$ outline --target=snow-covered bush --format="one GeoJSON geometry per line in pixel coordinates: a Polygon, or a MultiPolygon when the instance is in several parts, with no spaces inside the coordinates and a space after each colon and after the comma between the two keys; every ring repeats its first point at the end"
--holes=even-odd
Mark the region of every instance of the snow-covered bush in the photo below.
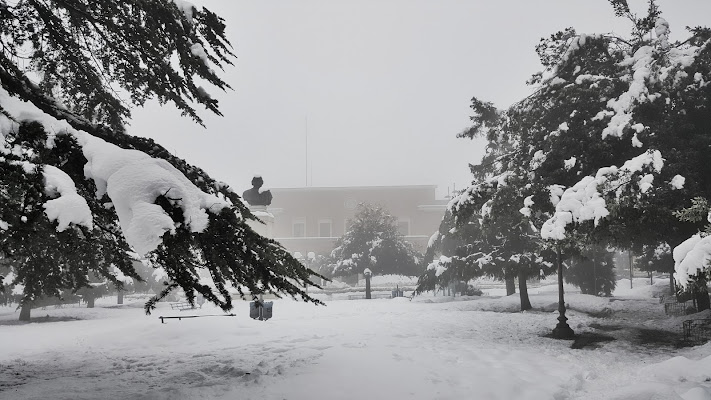
{"type": "Polygon", "coordinates": [[[374,275],[388,274],[396,274],[410,276],[419,276],[422,256],[416,252],[410,243],[404,240],[398,230],[396,218],[390,215],[383,207],[362,203],[357,207],[355,216],[349,221],[349,227],[346,233],[337,241],[336,246],[331,255],[334,265],[332,272],[333,276],[346,276],[360,273],[368,267],[374,275]]]}

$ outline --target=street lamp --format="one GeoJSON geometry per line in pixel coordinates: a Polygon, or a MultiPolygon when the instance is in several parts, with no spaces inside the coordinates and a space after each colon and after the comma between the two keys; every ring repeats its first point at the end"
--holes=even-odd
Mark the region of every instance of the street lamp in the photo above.
{"type": "Polygon", "coordinates": [[[559,339],[571,339],[575,336],[574,332],[567,323],[567,319],[565,315],[566,308],[564,299],[563,276],[563,271],[560,250],[560,245],[556,244],[557,267],[558,281],[559,302],[558,309],[559,313],[558,322],[552,333],[552,337],[559,339]]]}

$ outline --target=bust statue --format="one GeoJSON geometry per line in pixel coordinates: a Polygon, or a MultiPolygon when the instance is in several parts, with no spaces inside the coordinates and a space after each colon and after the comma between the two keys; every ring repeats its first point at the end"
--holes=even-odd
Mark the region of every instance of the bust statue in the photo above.
{"type": "Polygon", "coordinates": [[[248,202],[250,206],[267,206],[271,204],[272,198],[272,193],[268,190],[261,192],[260,193],[260,189],[263,185],[263,180],[261,176],[254,176],[251,182],[253,187],[243,192],[243,198],[248,202]]]}

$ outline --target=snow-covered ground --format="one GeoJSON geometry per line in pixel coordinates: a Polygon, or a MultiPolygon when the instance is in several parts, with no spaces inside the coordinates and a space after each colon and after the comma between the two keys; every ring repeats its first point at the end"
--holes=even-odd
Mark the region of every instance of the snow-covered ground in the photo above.
{"type": "Polygon", "coordinates": [[[531,299],[536,311],[517,313],[518,296],[449,297],[426,295],[410,299],[333,300],[325,307],[277,299],[272,320],[258,321],[248,318],[248,302],[237,302],[233,318],[207,305],[202,310],[174,311],[163,302],[151,317],[143,314],[141,299],[130,299],[122,306],[114,306],[115,298],[99,299],[94,309],[67,306],[33,310],[33,317],[50,317],[51,322],[17,324],[15,308],[0,308],[0,399],[468,399],[711,399],[711,344],[677,349],[669,345],[640,342],[640,329],[678,329],[683,319],[666,317],[648,282],[635,280],[635,290],[621,282],[614,298],[583,296],[568,287],[569,323],[576,333],[607,335],[615,339],[579,349],[570,348],[572,343],[544,337],[557,322],[555,285],[545,285],[531,290],[531,299]],[[159,321],[158,316],[206,315],[202,318],[159,321]]]}

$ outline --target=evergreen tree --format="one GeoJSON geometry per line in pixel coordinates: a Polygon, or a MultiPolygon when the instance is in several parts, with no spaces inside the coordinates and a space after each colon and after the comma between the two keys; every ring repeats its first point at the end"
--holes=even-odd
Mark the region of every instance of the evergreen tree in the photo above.
{"type": "Polygon", "coordinates": [[[432,290],[436,284],[443,286],[455,281],[466,281],[479,276],[490,276],[507,282],[507,294],[514,294],[514,290],[509,291],[508,284],[518,277],[521,310],[527,310],[532,308],[527,290],[527,279],[544,276],[552,272],[554,253],[546,247],[525,214],[521,212],[520,204],[524,201],[524,196],[521,192],[521,181],[513,174],[505,174],[472,186],[453,198],[444,217],[437,235],[428,253],[428,262],[432,259],[433,251],[439,250],[443,256],[429,264],[427,271],[421,277],[417,291],[432,290]]]}
{"type": "Polygon", "coordinates": [[[577,35],[574,30],[562,32],[544,41],[538,49],[547,71],[533,78],[539,85],[537,92],[520,104],[535,123],[530,140],[522,141],[522,152],[537,154],[540,161],[531,174],[532,186],[544,194],[552,194],[553,202],[537,202],[532,211],[543,216],[543,237],[559,240],[570,234],[586,238],[587,243],[599,243],[640,253],[665,242],[674,248],[698,228],[693,224],[676,219],[673,212],[687,206],[694,196],[706,196],[711,189],[706,154],[700,149],[709,146],[709,123],[706,117],[711,109],[711,89],[708,84],[711,64],[710,31],[706,28],[692,28],[688,40],[674,43],[669,41],[669,26],[652,0],[644,17],[638,18],[629,11],[626,1],[611,1],[617,14],[630,19],[634,28],[631,37],[626,39],[607,35],[577,35]]]}
{"type": "Polygon", "coordinates": [[[582,294],[589,294],[597,296],[610,296],[616,285],[616,275],[614,269],[614,264],[613,253],[601,247],[594,247],[583,251],[579,256],[572,256],[565,274],[565,281],[580,288],[582,294]]]}
{"type": "Polygon", "coordinates": [[[702,230],[678,246],[674,251],[675,277],[680,284],[676,291],[677,297],[687,299],[693,296],[699,312],[711,308],[711,299],[709,298],[708,283],[711,279],[711,258],[708,244],[711,239],[711,210],[707,199],[703,197],[697,197],[692,200],[692,206],[678,211],[675,215],[679,220],[705,224],[702,230]]]}
{"type": "MultiPolygon", "coordinates": [[[[688,40],[674,43],[669,42],[669,24],[664,20],[654,0],[650,0],[646,15],[640,18],[632,14],[625,0],[611,0],[616,14],[630,19],[633,26],[632,38],[623,38],[610,35],[581,35],[571,28],[542,40],[537,50],[545,70],[533,76],[530,83],[536,86],[534,93],[503,111],[499,111],[490,103],[473,98],[473,126],[460,135],[466,137],[484,136],[488,139],[487,152],[480,164],[471,167],[476,181],[450,205],[455,219],[461,215],[462,223],[481,209],[495,221],[501,220],[502,236],[509,238],[506,221],[512,218],[514,206],[499,214],[493,204],[497,189],[482,197],[481,187],[492,182],[505,183],[511,192],[507,198],[517,198],[527,219],[541,230],[541,236],[566,259],[595,244],[635,250],[664,241],[675,247],[697,229],[692,223],[677,221],[672,212],[686,206],[692,197],[709,193],[711,181],[703,149],[708,148],[709,115],[711,103],[711,31],[706,28],[692,28],[688,40]]],[[[520,237],[520,231],[513,230],[513,237],[520,237]]]]}
{"type": "Polygon", "coordinates": [[[336,243],[336,248],[332,251],[331,256],[335,265],[332,272],[333,276],[346,276],[361,273],[368,267],[374,275],[393,274],[409,276],[419,276],[420,261],[423,257],[416,252],[410,243],[404,240],[398,230],[396,218],[381,207],[364,203],[360,203],[357,208],[355,215],[349,222],[349,227],[347,231],[336,243]]]}
{"type": "Polygon", "coordinates": [[[124,124],[130,116],[130,105],[141,105],[151,98],[173,103],[182,113],[201,123],[193,104],[200,104],[219,115],[218,103],[198,84],[197,78],[219,89],[230,88],[213,70],[231,63],[232,55],[222,19],[205,8],[199,9],[186,2],[157,0],[113,2],[89,2],[85,0],[57,0],[8,2],[0,0],[0,256],[11,267],[13,290],[23,289],[21,319],[29,319],[29,307],[43,296],[57,296],[89,286],[91,280],[105,281],[120,288],[119,275],[140,280],[132,265],[132,247],[141,246],[153,265],[164,270],[167,278],[161,291],[145,305],[149,313],[158,301],[179,286],[192,304],[197,292],[226,311],[232,308],[231,288],[244,298],[247,289],[253,299],[262,293],[285,294],[320,304],[301,288],[311,282],[313,272],[291,257],[279,243],[256,234],[246,222],[255,218],[228,185],[214,181],[205,172],[174,156],[151,140],[125,134],[124,124]],[[96,175],[96,167],[117,164],[117,172],[140,161],[170,175],[172,186],[162,193],[150,192],[166,177],[144,172],[145,186],[141,207],[132,211],[149,210],[154,221],[139,218],[129,224],[118,215],[118,207],[133,206],[115,187],[120,178],[96,175]],[[148,246],[136,237],[148,231],[157,235],[148,246]],[[117,89],[129,94],[130,104],[118,98],[117,89]],[[195,205],[195,196],[215,202],[195,205]],[[183,197],[172,195],[182,188],[188,190],[183,197]]]}
{"type": "Polygon", "coordinates": [[[192,103],[197,103],[219,115],[218,104],[197,82],[202,80],[220,89],[226,89],[230,86],[217,75],[211,64],[218,68],[232,64],[233,55],[230,44],[226,38],[224,21],[217,15],[205,8],[200,9],[183,0],[128,0],[124,1],[52,0],[11,2],[0,0],[0,77],[6,90],[34,103],[39,108],[52,115],[66,117],[70,122],[80,117],[85,120],[106,125],[116,132],[124,132],[123,124],[130,116],[130,104],[141,105],[154,96],[162,103],[171,102],[184,114],[202,123],[192,103]],[[40,79],[39,83],[32,82],[26,72],[31,72],[40,79]],[[128,99],[119,98],[118,87],[130,95],[128,99]]]}
{"type": "Polygon", "coordinates": [[[674,262],[672,254],[672,249],[669,244],[665,242],[660,243],[655,245],[647,245],[643,246],[641,252],[636,255],[634,262],[634,266],[638,269],[642,271],[663,273],[669,275],[670,293],[675,293],[675,287],[673,278],[674,268],[674,262]]]}

